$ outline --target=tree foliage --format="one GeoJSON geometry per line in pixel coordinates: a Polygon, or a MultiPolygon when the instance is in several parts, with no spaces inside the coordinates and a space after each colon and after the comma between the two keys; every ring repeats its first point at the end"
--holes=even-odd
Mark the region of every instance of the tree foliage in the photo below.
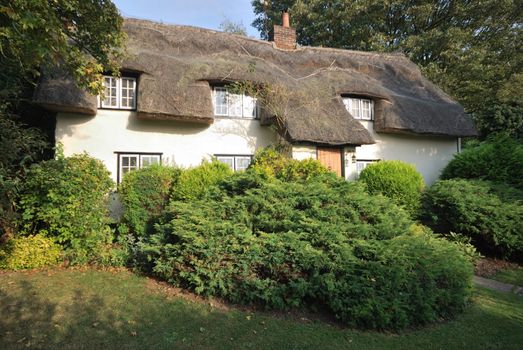
{"type": "Polygon", "coordinates": [[[219,29],[223,31],[223,32],[235,34],[245,36],[247,36],[247,31],[243,23],[244,22],[234,22],[226,18],[220,24],[219,29]]]}
{"type": "Polygon", "coordinates": [[[111,1],[101,0],[8,0],[2,0],[0,7],[0,63],[2,67],[0,74],[0,96],[6,98],[18,93],[23,86],[37,77],[43,64],[59,64],[77,79],[79,85],[97,93],[101,88],[101,72],[106,71],[118,71],[118,62],[122,55],[125,35],[121,32],[122,20],[115,5],[111,1]]]}
{"type": "Polygon", "coordinates": [[[490,0],[482,1],[456,0],[429,0],[415,1],[393,0],[281,0],[254,1],[252,3],[257,16],[253,24],[260,31],[262,38],[268,38],[270,29],[274,23],[280,24],[280,13],[285,8],[290,8],[292,25],[297,29],[298,42],[303,45],[325,46],[368,51],[372,50],[385,52],[402,51],[412,60],[420,66],[425,75],[465,106],[466,110],[474,115],[483,134],[497,131],[502,123],[511,120],[503,126],[515,135],[522,135],[523,103],[520,92],[523,86],[523,56],[521,52],[523,41],[522,28],[523,2],[516,0],[490,0]]]}
{"type": "MultiPolygon", "coordinates": [[[[122,20],[115,5],[110,1],[100,0],[0,0],[0,238],[6,233],[12,233],[15,225],[15,204],[20,184],[28,166],[39,158],[46,145],[45,138],[36,130],[25,127],[17,116],[26,114],[23,107],[31,94],[42,68],[49,64],[58,65],[74,77],[79,85],[94,93],[101,91],[102,72],[107,71],[118,72],[118,63],[125,53],[123,49],[125,37],[121,30],[122,20]]],[[[26,116],[26,121],[42,117],[39,115],[26,116]]]]}

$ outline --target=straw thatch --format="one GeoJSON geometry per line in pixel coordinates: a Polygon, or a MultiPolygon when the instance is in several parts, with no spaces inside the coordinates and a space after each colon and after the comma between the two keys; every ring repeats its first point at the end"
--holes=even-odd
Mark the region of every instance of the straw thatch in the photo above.
{"type": "MultiPolygon", "coordinates": [[[[347,144],[367,144],[375,142],[362,125],[351,117],[342,104],[341,95],[371,96],[375,102],[375,131],[380,132],[394,132],[451,136],[466,136],[477,135],[470,117],[464,113],[463,108],[422,76],[417,66],[401,54],[382,54],[325,48],[303,47],[293,51],[279,50],[271,43],[231,34],[193,27],[161,24],[143,20],[127,19],[123,27],[129,36],[128,49],[131,57],[124,63],[123,70],[141,72],[138,89],[137,112],[139,118],[182,120],[209,124],[214,121],[210,86],[215,83],[238,81],[252,81],[270,86],[276,84],[287,86],[289,95],[285,118],[286,134],[292,142],[311,142],[336,145],[347,144]]],[[[38,90],[35,98],[38,102],[55,106],[60,105],[61,110],[83,109],[91,113],[96,110],[81,93],[73,94],[69,82],[45,79],[38,90]],[[60,92],[61,83],[68,90],[68,95],[60,92]]]]}

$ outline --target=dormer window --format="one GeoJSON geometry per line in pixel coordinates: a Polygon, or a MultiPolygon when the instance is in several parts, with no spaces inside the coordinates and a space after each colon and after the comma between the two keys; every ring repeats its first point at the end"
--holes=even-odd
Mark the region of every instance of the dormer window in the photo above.
{"type": "Polygon", "coordinates": [[[214,112],[215,116],[233,117],[250,119],[254,119],[258,117],[258,106],[256,98],[242,94],[231,93],[225,86],[214,86],[212,92],[213,96],[214,112]]]}
{"type": "Polygon", "coordinates": [[[99,108],[134,110],[136,107],[136,78],[132,77],[122,77],[104,76],[104,80],[103,82],[105,89],[104,98],[99,97],[99,108]]]}
{"type": "Polygon", "coordinates": [[[369,120],[369,121],[374,119],[374,105],[373,100],[365,98],[353,97],[343,97],[343,102],[347,110],[355,119],[364,120],[369,120]]]}

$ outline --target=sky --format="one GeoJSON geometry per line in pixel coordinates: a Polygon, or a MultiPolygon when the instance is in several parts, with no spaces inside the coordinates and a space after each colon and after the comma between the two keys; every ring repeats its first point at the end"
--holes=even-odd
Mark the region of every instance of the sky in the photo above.
{"type": "Polygon", "coordinates": [[[251,26],[254,16],[251,0],[113,0],[123,16],[157,21],[168,24],[176,24],[189,25],[218,30],[221,22],[227,19],[235,23],[241,22],[245,27],[249,36],[259,38],[259,34],[257,30],[251,26]]]}

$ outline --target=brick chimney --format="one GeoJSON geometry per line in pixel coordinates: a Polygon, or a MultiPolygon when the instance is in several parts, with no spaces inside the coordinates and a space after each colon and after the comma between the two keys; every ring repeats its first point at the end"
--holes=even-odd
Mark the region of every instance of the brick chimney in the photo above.
{"type": "Polygon", "coordinates": [[[277,48],[285,50],[292,50],[296,49],[296,30],[290,26],[290,20],[288,11],[282,11],[282,25],[274,25],[273,34],[273,40],[277,48]]]}

